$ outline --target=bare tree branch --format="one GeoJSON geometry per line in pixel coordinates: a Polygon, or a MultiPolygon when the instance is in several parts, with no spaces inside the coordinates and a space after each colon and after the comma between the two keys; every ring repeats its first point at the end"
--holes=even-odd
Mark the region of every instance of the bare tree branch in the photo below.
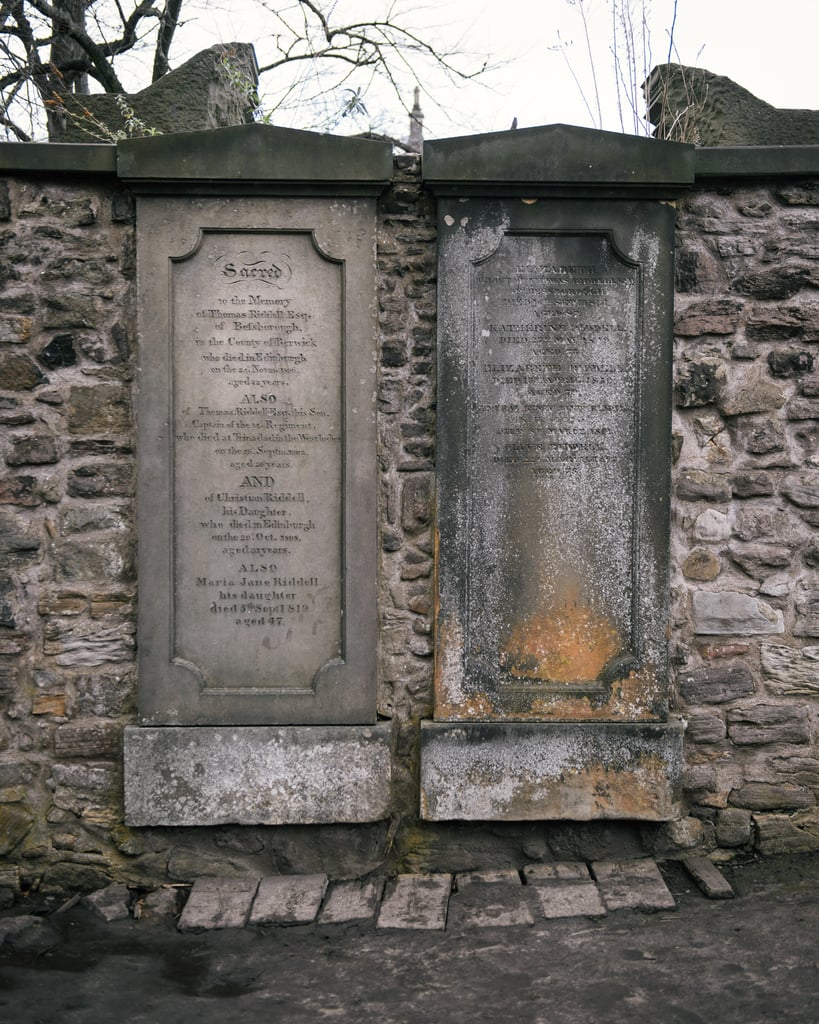
{"type": "MultiPolygon", "coordinates": [[[[184,33],[186,0],[0,0],[0,89],[0,112],[19,126],[30,118],[47,126],[50,138],[59,138],[61,114],[53,98],[100,89],[108,93],[124,92],[121,70],[126,55],[143,54],[153,82],[167,74],[184,33]],[[17,90],[19,82],[27,82],[33,89],[17,90]],[[17,115],[28,104],[28,113],[17,115]]],[[[438,47],[406,21],[415,12],[390,5],[385,13],[372,20],[337,21],[336,0],[256,0],[258,16],[252,29],[260,47],[269,49],[260,72],[275,84],[275,109],[300,109],[302,126],[328,128],[350,113],[349,93],[359,98],[376,79],[389,84],[406,112],[407,78],[416,83],[423,68],[442,73],[448,82],[467,82],[486,68],[471,68],[459,54],[438,47]]],[[[0,131],[17,135],[12,125],[0,121],[0,131]]],[[[363,103],[355,104],[355,113],[368,116],[363,103]]]]}

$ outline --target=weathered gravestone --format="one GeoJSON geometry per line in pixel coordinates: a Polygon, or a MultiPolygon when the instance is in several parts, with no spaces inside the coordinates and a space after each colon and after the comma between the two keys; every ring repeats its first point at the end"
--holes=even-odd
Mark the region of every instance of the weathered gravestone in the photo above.
{"type": "Polygon", "coordinates": [[[53,109],[50,117],[63,122],[59,142],[88,142],[96,138],[107,140],[126,133],[129,109],[147,133],[164,133],[200,131],[248,123],[253,120],[253,94],[258,81],[258,68],[252,44],[232,42],[213,46],[196,54],[183,64],[136,94],[98,93],[78,96],[69,92],[63,98],[63,110],[53,109]]]}
{"type": "MultiPolygon", "coordinates": [[[[655,136],[666,139],[688,141],[703,147],[806,146],[819,144],[819,110],[775,108],[730,79],[703,69],[674,63],[655,66],[642,87],[647,107],[647,117],[655,128],[655,136]]],[[[742,166],[746,172],[749,166],[747,161],[742,166]]]]}
{"type": "Polygon", "coordinates": [[[674,209],[666,202],[692,178],[691,148],[558,126],[428,144],[425,167],[427,182],[439,195],[439,307],[437,493],[439,611],[436,624],[435,715],[436,723],[524,723],[526,727],[427,725],[422,776],[424,806],[428,817],[661,817],[669,815],[678,726],[634,726],[667,719],[668,518],[669,514],[671,329],[674,209]],[[583,722],[585,727],[538,729],[533,722],[583,722]]]}
{"type": "Polygon", "coordinates": [[[383,813],[390,773],[385,731],[375,723],[375,441],[374,198],[392,172],[390,146],[257,125],[122,144],[119,171],[138,193],[139,423],[139,727],[126,735],[126,802],[132,823],[210,823],[217,821],[371,820],[383,813]]]}

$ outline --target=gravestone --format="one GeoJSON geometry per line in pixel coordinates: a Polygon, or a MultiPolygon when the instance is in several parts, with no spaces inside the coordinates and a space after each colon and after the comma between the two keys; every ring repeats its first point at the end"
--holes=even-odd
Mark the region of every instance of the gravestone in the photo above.
{"type": "Polygon", "coordinates": [[[132,823],[196,824],[232,821],[371,820],[382,813],[389,786],[387,733],[375,724],[376,639],[375,388],[375,197],[391,174],[390,146],[255,125],[121,144],[119,173],[138,194],[137,240],[139,333],[138,472],[139,588],[139,727],[126,735],[126,801],[132,823]],[[294,766],[310,762],[310,770],[300,780],[294,766]],[[341,793],[340,760],[350,768],[341,793]]]}
{"type": "Polygon", "coordinates": [[[438,610],[436,625],[435,722],[424,725],[423,802],[429,817],[487,816],[550,816],[667,816],[670,812],[668,757],[679,738],[678,726],[640,732],[639,723],[665,723],[668,711],[668,533],[670,470],[670,393],[674,209],[667,201],[692,178],[692,148],[557,126],[428,144],[426,179],[439,196],[439,321],[437,442],[438,610]],[[501,771],[507,795],[521,776],[530,796],[480,800],[474,780],[501,771]],[[583,722],[582,731],[514,729],[515,723],[583,722]],[[620,766],[640,800],[623,799],[623,778],[611,779],[620,766]],[[445,765],[458,765],[470,795],[447,776],[445,765]],[[581,790],[601,790],[607,779],[609,799],[584,800],[581,790]],[[567,772],[576,776],[568,799],[558,791],[567,772]],[[624,729],[597,728],[592,723],[619,723],[624,729]],[[532,765],[521,759],[522,745],[531,752],[532,765]],[[483,723],[471,729],[443,723],[483,723]]]}
{"type": "MultiPolygon", "coordinates": [[[[235,42],[226,44],[218,44],[200,52],[138,93],[128,95],[101,93],[86,95],[64,94],[63,101],[68,116],[62,116],[63,123],[59,142],[88,142],[96,138],[106,140],[126,133],[127,110],[131,110],[146,132],[166,133],[199,131],[249,123],[253,120],[253,96],[258,80],[258,66],[252,44],[235,42]]],[[[52,117],[57,118],[60,111],[52,111],[52,117]]]]}
{"type": "MultiPolygon", "coordinates": [[[[641,88],[646,101],[648,119],[655,128],[654,135],[660,138],[692,142],[701,147],[804,146],[819,144],[819,110],[778,108],[762,100],[726,76],[717,75],[705,69],[672,63],[655,66],[641,88]]],[[[747,173],[747,160],[741,167],[747,173]]]]}

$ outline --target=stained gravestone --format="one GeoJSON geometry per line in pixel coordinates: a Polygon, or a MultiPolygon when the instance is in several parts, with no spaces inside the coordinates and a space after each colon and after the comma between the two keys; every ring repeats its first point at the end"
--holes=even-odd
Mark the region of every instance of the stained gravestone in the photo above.
{"type": "MultiPolygon", "coordinates": [[[[554,126],[479,138],[431,143],[425,155],[426,180],[439,195],[439,323],[437,440],[438,612],[436,624],[435,721],[426,727],[421,796],[429,816],[474,816],[455,780],[447,793],[443,765],[459,763],[469,777],[469,804],[478,805],[481,772],[502,773],[506,793],[529,786],[528,813],[515,794],[498,816],[556,816],[618,813],[592,795],[620,764],[649,804],[655,779],[645,774],[638,733],[598,732],[561,732],[529,768],[513,750],[514,730],[447,731],[443,723],[662,723],[667,717],[668,530],[670,459],[670,379],[674,209],[667,201],[692,175],[692,149],[554,126]],[[566,770],[575,776],[571,800],[558,791],[566,770]],[[479,750],[492,752],[490,765],[476,762],[479,750]]],[[[530,730],[522,737],[531,753],[539,750],[545,735],[530,730]]],[[[667,815],[671,803],[664,783],[654,811],[667,815]]],[[[657,753],[658,735],[643,739],[657,753]]],[[[505,802],[494,793],[486,806],[505,802]]]]}
{"type": "Polygon", "coordinates": [[[126,803],[132,823],[194,824],[208,822],[369,820],[382,814],[390,785],[386,732],[375,723],[376,634],[375,397],[375,197],[391,173],[390,146],[252,125],[209,133],[169,136],[120,144],[119,173],[137,192],[139,350],[138,455],[139,607],[139,711],[141,726],[126,734],[126,803]],[[306,765],[303,779],[292,767],[306,765]],[[343,779],[338,761],[350,767],[343,779]]]}

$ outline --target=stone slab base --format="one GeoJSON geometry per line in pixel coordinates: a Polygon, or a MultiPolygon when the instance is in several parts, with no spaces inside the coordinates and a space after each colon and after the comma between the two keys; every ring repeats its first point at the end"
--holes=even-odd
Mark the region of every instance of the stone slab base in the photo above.
{"type": "Polygon", "coordinates": [[[421,734],[421,817],[426,820],[483,820],[492,821],[626,819],[662,822],[675,816],[682,762],[682,723],[676,719],[663,724],[609,723],[476,723],[462,724],[423,722],[421,734]]]}
{"type": "Polygon", "coordinates": [[[381,820],[389,816],[390,786],[390,723],[367,726],[229,727],[126,727],[124,737],[125,822],[131,826],[191,826],[229,824],[271,824],[361,823],[381,820]]]}

